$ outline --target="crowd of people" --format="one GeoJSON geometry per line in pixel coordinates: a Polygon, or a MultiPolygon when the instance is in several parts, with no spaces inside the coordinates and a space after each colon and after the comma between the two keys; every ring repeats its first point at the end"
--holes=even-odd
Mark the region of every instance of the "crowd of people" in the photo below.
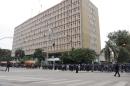
{"type": "Polygon", "coordinates": [[[18,68],[20,67],[24,68],[22,67],[29,68],[41,68],[45,70],[45,69],[50,70],[54,70],[69,71],[76,71],[77,74],[79,70],[80,71],[89,71],[93,72],[93,71],[108,72],[115,72],[115,77],[116,75],[117,73],[119,77],[120,75],[119,76],[119,71],[122,72],[130,72],[130,63],[128,64],[117,64],[119,65],[110,63],[108,64],[109,63],[101,64],[97,64],[99,63],[93,64],[55,64],[57,63],[53,64],[47,64],[49,65],[42,64],[44,65],[37,64],[25,65],[21,64],[17,64],[13,65],[15,64],[12,65],[8,60],[6,64],[7,65],[2,65],[1,63],[1,66],[5,66],[7,68],[4,70],[9,72],[9,67],[16,67],[18,68]]]}
{"type": "MultiPolygon", "coordinates": [[[[45,69],[54,70],[52,69],[56,70],[69,71],[76,71],[77,67],[78,69],[78,71],[93,71],[91,72],[96,71],[107,72],[111,72],[115,71],[116,64],[56,64],[52,65],[54,64],[51,64],[47,65],[43,65],[42,68],[45,69]]],[[[130,72],[130,64],[119,64],[119,70],[122,72],[130,72]]]]}

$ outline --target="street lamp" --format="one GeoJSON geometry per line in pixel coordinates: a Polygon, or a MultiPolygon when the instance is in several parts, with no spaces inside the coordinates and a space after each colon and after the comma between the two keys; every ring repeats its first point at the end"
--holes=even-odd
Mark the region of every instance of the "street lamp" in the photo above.
{"type": "Polygon", "coordinates": [[[67,35],[68,44],[69,42],[71,46],[71,49],[73,49],[72,42],[72,36],[71,35],[67,35]]]}
{"type": "Polygon", "coordinates": [[[49,28],[48,35],[48,41],[47,46],[46,57],[45,61],[48,66],[48,60],[49,54],[48,56],[49,51],[48,53],[48,47],[51,36],[51,30],[49,28]]]}
{"type": "MultiPolygon", "coordinates": [[[[54,36],[52,31],[53,30],[49,29],[48,33],[48,43],[50,41],[50,39],[52,43],[53,40],[52,37],[54,36]]],[[[48,64],[48,60],[47,62],[49,55],[49,51],[48,53],[49,50],[48,49],[49,45],[48,47],[49,43],[48,44],[47,42],[47,53],[46,64],[48,64]]],[[[54,47],[55,47],[55,43],[53,41],[52,45],[54,47]]]]}

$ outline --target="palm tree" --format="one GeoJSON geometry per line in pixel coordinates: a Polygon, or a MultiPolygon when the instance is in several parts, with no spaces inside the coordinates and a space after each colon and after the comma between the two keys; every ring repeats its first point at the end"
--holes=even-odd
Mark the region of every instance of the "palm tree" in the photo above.
{"type": "Polygon", "coordinates": [[[106,42],[107,46],[109,46],[109,47],[111,51],[114,55],[114,61],[118,61],[117,60],[119,53],[120,49],[117,45],[116,47],[116,44],[115,44],[111,41],[110,40],[106,42]]]}
{"type": "Polygon", "coordinates": [[[111,51],[109,46],[107,45],[104,46],[106,47],[101,50],[101,53],[104,53],[105,60],[108,62],[110,62],[111,56],[111,51]]]}
{"type": "MultiPolygon", "coordinates": [[[[130,34],[129,36],[128,31],[122,30],[124,31],[120,31],[120,30],[116,32],[112,32],[108,34],[108,39],[109,39],[106,43],[106,45],[104,49],[102,49],[101,53],[104,52],[106,60],[109,61],[110,61],[111,57],[111,52],[114,56],[114,61],[119,61],[117,60],[121,57],[118,55],[122,55],[122,51],[121,53],[122,48],[124,48],[128,50],[129,52],[130,50],[130,34]]],[[[127,54],[126,52],[125,54],[127,54]]]]}

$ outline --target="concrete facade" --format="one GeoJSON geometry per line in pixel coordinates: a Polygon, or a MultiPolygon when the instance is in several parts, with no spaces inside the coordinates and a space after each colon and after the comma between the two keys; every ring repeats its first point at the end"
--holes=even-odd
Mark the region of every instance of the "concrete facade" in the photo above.
{"type": "Polygon", "coordinates": [[[19,48],[24,50],[26,55],[29,55],[34,53],[35,49],[40,48],[41,48],[45,51],[43,52],[53,53],[57,53],[66,51],[70,51],[73,48],[89,48],[94,50],[98,53],[99,53],[101,49],[100,38],[99,22],[98,15],[98,9],[88,0],[63,0],[63,1],[56,5],[33,17],[29,19],[15,28],[14,33],[13,43],[12,50],[12,56],[14,56],[15,50],[19,49],[19,48]]]}

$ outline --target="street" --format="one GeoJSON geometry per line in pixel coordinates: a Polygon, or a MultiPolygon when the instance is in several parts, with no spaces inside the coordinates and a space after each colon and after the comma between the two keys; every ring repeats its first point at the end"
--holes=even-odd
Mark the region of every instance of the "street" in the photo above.
{"type": "Polygon", "coordinates": [[[71,72],[72,71],[61,71],[55,70],[57,71],[51,70],[34,69],[16,68],[11,68],[10,72],[0,71],[0,86],[130,86],[130,73],[121,73],[121,77],[113,77],[114,73],[110,73],[94,72],[83,72],[75,73],[75,71],[71,72]]]}

